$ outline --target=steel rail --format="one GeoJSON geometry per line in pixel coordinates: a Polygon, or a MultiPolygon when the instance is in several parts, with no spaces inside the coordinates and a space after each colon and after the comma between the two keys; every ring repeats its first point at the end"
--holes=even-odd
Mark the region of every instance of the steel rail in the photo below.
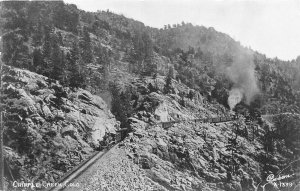
{"type": "Polygon", "coordinates": [[[57,186],[46,189],[46,191],[60,191],[65,189],[68,184],[68,183],[72,183],[72,181],[82,174],[85,171],[93,165],[96,161],[100,159],[108,153],[111,149],[115,148],[118,144],[117,142],[116,144],[111,147],[111,148],[104,151],[105,152],[99,151],[94,154],[88,159],[84,161],[76,167],[75,167],[61,178],[60,180],[56,182],[57,186]]]}

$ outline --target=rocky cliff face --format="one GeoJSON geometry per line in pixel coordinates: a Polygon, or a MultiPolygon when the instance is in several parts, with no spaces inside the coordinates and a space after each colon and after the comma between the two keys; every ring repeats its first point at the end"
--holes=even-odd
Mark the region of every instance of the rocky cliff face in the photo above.
{"type": "Polygon", "coordinates": [[[106,104],[101,98],[81,89],[75,91],[61,86],[58,82],[38,74],[28,71],[5,66],[3,79],[4,93],[3,101],[5,110],[5,128],[4,132],[5,154],[5,158],[7,162],[6,177],[13,179],[20,179],[34,181],[42,180],[54,182],[66,172],[92,154],[98,143],[106,133],[115,131],[119,124],[108,109],[106,104]]]}
{"type": "Polygon", "coordinates": [[[226,111],[225,107],[219,104],[213,104],[209,103],[207,99],[198,92],[175,80],[172,80],[171,87],[171,94],[163,94],[165,85],[165,76],[157,76],[155,79],[148,77],[141,79],[136,79],[132,81],[132,85],[137,92],[138,97],[135,101],[134,105],[136,112],[135,118],[142,120],[149,120],[144,118],[154,119],[158,122],[164,122],[174,120],[183,120],[192,119],[204,117],[214,117],[218,115],[218,113],[222,114],[226,111]]]}
{"type": "MultiPolygon", "coordinates": [[[[119,146],[126,153],[128,158],[140,168],[141,176],[146,177],[155,185],[159,185],[159,190],[242,190],[253,191],[265,184],[266,176],[271,174],[275,174],[286,165],[289,160],[282,152],[272,151],[267,152],[265,140],[265,136],[271,125],[264,122],[255,125],[247,124],[243,118],[236,121],[215,124],[190,121],[171,125],[168,129],[165,129],[158,123],[173,120],[190,120],[196,118],[228,115],[229,111],[219,104],[209,103],[200,96],[195,96],[191,99],[187,97],[187,94],[180,96],[183,92],[188,92],[193,90],[175,81],[172,82],[173,94],[161,94],[164,82],[159,76],[157,80],[147,79],[140,80],[133,83],[141,93],[136,103],[137,107],[137,114],[131,118],[131,127],[133,131],[119,146]],[[156,88],[154,92],[149,93],[149,83],[154,83],[156,88]],[[271,152],[274,157],[270,157],[271,152]]],[[[278,143],[276,147],[279,151],[283,143],[278,143]]]]}
{"type": "Polygon", "coordinates": [[[238,137],[237,141],[239,145],[237,151],[233,156],[234,160],[231,161],[232,152],[228,149],[228,140],[234,136],[232,131],[233,123],[214,125],[199,123],[184,123],[173,125],[170,129],[165,130],[158,126],[145,127],[145,123],[135,120],[134,131],[125,141],[124,146],[130,158],[143,169],[145,169],[147,175],[151,180],[160,184],[167,190],[241,190],[242,186],[248,190],[254,190],[255,186],[249,183],[242,185],[239,183],[243,180],[251,181],[257,185],[260,181],[260,169],[259,162],[253,157],[253,153],[262,148],[261,144],[257,142],[251,143],[243,137],[238,137]],[[235,174],[228,168],[236,168],[235,174]],[[235,160],[235,166],[232,164],[235,160]]]}

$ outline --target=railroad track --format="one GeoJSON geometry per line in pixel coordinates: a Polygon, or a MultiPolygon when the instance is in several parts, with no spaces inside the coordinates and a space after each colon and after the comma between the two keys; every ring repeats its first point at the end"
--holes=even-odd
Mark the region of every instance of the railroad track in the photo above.
{"type": "Polygon", "coordinates": [[[48,189],[45,190],[48,191],[59,191],[64,190],[64,189],[68,183],[70,183],[85,171],[98,160],[104,156],[109,150],[117,146],[120,141],[125,137],[127,133],[127,129],[125,129],[123,128],[116,131],[115,139],[111,142],[107,143],[109,144],[109,148],[108,150],[107,146],[105,150],[95,152],[90,158],[86,160],[81,163],[76,167],[75,167],[70,171],[65,174],[59,181],[55,183],[54,187],[52,187],[48,189]],[[111,144],[114,143],[113,145],[111,144]]]}
{"type": "Polygon", "coordinates": [[[111,147],[111,148],[104,151],[99,151],[94,154],[88,159],[83,162],[66,174],[58,181],[54,184],[57,184],[53,187],[46,189],[46,191],[61,191],[65,189],[68,184],[73,183],[72,181],[82,174],[85,171],[90,167],[98,160],[102,158],[106,153],[110,151],[110,149],[115,148],[118,144],[117,142],[116,144],[111,147]]]}
{"type": "MultiPolygon", "coordinates": [[[[90,167],[98,160],[102,158],[111,149],[117,146],[118,144],[126,134],[128,132],[124,129],[120,129],[122,130],[117,131],[116,139],[116,143],[111,147],[110,148],[105,150],[106,151],[99,151],[95,153],[88,159],[83,162],[63,176],[56,184],[55,186],[48,189],[45,191],[59,191],[64,190],[69,183],[70,183],[79,176],[90,167]]],[[[193,122],[198,123],[196,122],[213,123],[217,123],[233,121],[237,119],[236,117],[216,117],[214,118],[201,118],[189,120],[177,120],[165,122],[156,123],[155,125],[160,125],[163,127],[162,128],[166,129],[170,128],[173,124],[177,123],[188,122],[193,122]]]]}

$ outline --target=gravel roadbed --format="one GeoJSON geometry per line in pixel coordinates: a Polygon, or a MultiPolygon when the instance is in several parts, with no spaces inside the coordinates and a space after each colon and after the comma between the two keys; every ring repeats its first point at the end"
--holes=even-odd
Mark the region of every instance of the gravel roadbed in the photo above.
{"type": "Polygon", "coordinates": [[[116,191],[149,190],[166,190],[163,187],[154,182],[146,176],[146,172],[137,165],[133,163],[133,161],[128,158],[124,149],[116,147],[111,149],[108,153],[97,161],[90,167],[86,170],[78,177],[72,181],[72,186],[65,188],[64,191],[97,191],[116,191]]]}

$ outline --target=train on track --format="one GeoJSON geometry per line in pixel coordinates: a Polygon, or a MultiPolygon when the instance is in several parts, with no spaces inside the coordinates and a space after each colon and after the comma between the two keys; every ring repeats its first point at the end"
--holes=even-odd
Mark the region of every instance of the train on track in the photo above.
{"type": "Polygon", "coordinates": [[[233,121],[239,118],[238,117],[237,115],[233,115],[231,116],[224,116],[218,117],[206,118],[202,118],[187,120],[177,120],[165,122],[161,122],[157,124],[162,126],[161,127],[165,129],[170,128],[173,124],[177,123],[186,122],[203,123],[219,123],[233,121]]]}
{"type": "MultiPolygon", "coordinates": [[[[207,118],[202,118],[187,120],[177,120],[165,122],[161,122],[154,124],[156,125],[160,125],[162,128],[167,129],[173,126],[174,124],[179,123],[185,122],[204,123],[219,123],[233,121],[239,118],[238,117],[237,115],[232,115],[230,116],[226,116],[207,118]]],[[[124,139],[129,131],[127,128],[125,128],[117,130],[115,134],[113,133],[107,133],[104,137],[99,143],[99,148],[96,150],[102,150],[111,148],[114,145],[124,139]]]]}
{"type": "Polygon", "coordinates": [[[117,132],[115,133],[106,133],[102,140],[100,141],[99,142],[99,148],[98,146],[97,150],[101,151],[105,149],[106,150],[110,149],[111,147],[119,142],[125,138],[128,132],[128,130],[127,128],[123,128],[115,131],[117,132]]]}

